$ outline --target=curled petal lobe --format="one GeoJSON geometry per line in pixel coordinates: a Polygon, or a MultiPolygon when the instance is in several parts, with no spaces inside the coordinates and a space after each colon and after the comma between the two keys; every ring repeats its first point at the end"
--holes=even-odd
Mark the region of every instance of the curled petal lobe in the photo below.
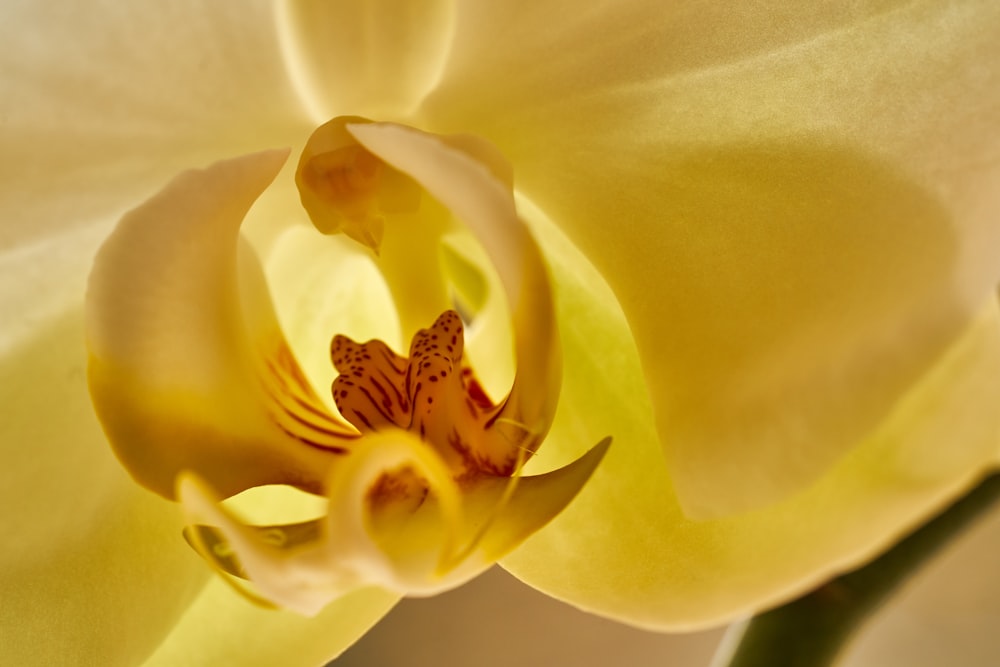
{"type": "MultiPolygon", "coordinates": [[[[551,353],[559,347],[553,305],[545,263],[530,233],[517,216],[510,185],[497,177],[505,171],[502,166],[477,159],[489,150],[461,139],[449,141],[402,126],[389,124],[348,125],[349,131],[369,150],[396,168],[408,174],[448,208],[454,216],[464,222],[489,255],[503,286],[511,315],[517,373],[509,395],[502,402],[502,411],[537,440],[543,437],[557,400],[560,372],[559,355],[551,353]],[[475,153],[464,151],[466,145],[476,145],[475,153]]],[[[495,151],[488,152],[495,160],[495,151]]]]}
{"type": "MultiPolygon", "coordinates": [[[[376,588],[355,591],[329,605],[315,617],[307,617],[250,604],[242,597],[234,594],[223,578],[215,577],[210,580],[186,610],[144,667],[173,667],[180,664],[201,667],[235,663],[252,667],[268,667],[279,664],[294,667],[313,667],[331,660],[363,634],[393,606],[399,596],[376,588]]],[[[262,521],[312,517],[322,507],[314,498],[279,487],[269,487],[234,499],[240,510],[262,521]]],[[[181,541],[188,559],[197,561],[181,541]]],[[[179,515],[177,506],[166,508],[179,515]]],[[[219,553],[225,553],[220,546],[215,546],[219,553]]],[[[199,570],[208,570],[199,562],[199,570]]]]}
{"type": "Polygon", "coordinates": [[[99,253],[91,276],[87,299],[87,341],[90,352],[89,379],[95,407],[116,453],[137,480],[164,496],[172,497],[175,478],[184,468],[200,474],[211,469],[216,488],[226,496],[261,483],[287,483],[316,487],[331,457],[354,431],[325,412],[298,368],[277,327],[261,271],[247,245],[239,243],[239,226],[251,204],[274,176],[286,158],[285,151],[249,155],[181,175],[161,193],[126,216],[99,253]]]}
{"type": "Polygon", "coordinates": [[[354,589],[375,586],[403,595],[431,595],[458,585],[482,572],[561,512],[589,478],[607,450],[611,440],[604,441],[575,462],[556,471],[535,477],[480,476],[456,482],[447,463],[421,440],[402,430],[367,437],[364,445],[334,468],[327,484],[330,505],[327,519],[280,526],[250,526],[223,507],[203,482],[190,476],[180,479],[178,494],[203,554],[225,572],[248,579],[261,599],[311,616],[354,589]],[[417,499],[388,495],[377,482],[387,474],[398,476],[401,467],[417,477],[424,486],[417,499]]]}

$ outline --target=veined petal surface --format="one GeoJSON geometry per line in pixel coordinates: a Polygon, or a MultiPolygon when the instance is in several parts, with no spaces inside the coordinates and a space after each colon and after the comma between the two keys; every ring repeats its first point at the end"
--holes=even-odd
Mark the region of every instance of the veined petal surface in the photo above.
{"type": "Polygon", "coordinates": [[[867,435],[967,324],[997,282],[1000,91],[1000,7],[988,1],[944,5],[936,2],[794,3],[779,0],[750,8],[695,1],[663,7],[640,2],[590,3],[584,12],[565,2],[483,3],[460,7],[452,53],[439,85],[421,108],[422,123],[436,131],[472,131],[495,142],[516,167],[518,189],[547,212],[591,259],[616,292],[637,342],[658,425],[681,504],[690,516],[719,516],[773,503],[814,483],[867,435]]]}
{"type": "Polygon", "coordinates": [[[1000,320],[994,300],[984,306],[976,320],[894,407],[890,414],[854,450],[811,488],[764,509],[710,520],[687,518],[677,497],[657,442],[651,406],[639,373],[639,360],[622,313],[604,280],[553,224],[523,201],[520,208],[552,262],[566,363],[562,400],[550,435],[533,464],[544,468],[559,465],[579,454],[576,444],[603,432],[614,432],[615,446],[573,505],[501,563],[504,567],[534,587],[586,610],[651,629],[685,631],[723,623],[802,593],[833,575],[852,568],[878,553],[935,509],[965,491],[1000,453],[1000,320]]]}

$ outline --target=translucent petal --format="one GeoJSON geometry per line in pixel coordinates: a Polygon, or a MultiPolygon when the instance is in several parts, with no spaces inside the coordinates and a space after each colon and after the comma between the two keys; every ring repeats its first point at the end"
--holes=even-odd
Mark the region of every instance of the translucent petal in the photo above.
{"type": "Polygon", "coordinates": [[[378,0],[361,3],[331,3],[320,0],[283,0],[279,5],[278,15],[282,41],[289,69],[299,93],[317,124],[340,115],[357,114],[375,118],[399,119],[409,112],[436,82],[449,51],[453,26],[454,2],[450,0],[378,0]]]}
{"type": "Polygon", "coordinates": [[[185,1],[166,5],[144,1],[125,4],[103,0],[82,6],[53,7],[27,2],[4,3],[0,11],[0,97],[3,101],[4,130],[0,142],[5,159],[0,168],[0,179],[6,186],[0,194],[0,210],[10,211],[0,232],[0,248],[25,243],[58,229],[70,229],[120,214],[128,205],[189,164],[295,142],[308,133],[310,126],[284,71],[270,2],[253,1],[234,6],[185,1]]]}
{"type": "Polygon", "coordinates": [[[636,339],[677,490],[687,513],[708,517],[758,507],[801,490],[834,465],[878,422],[964,325],[998,279],[997,121],[1000,109],[999,7],[986,1],[947,6],[936,3],[801,4],[777,1],[745,11],[696,1],[664,8],[646,3],[601,2],[580,13],[564,3],[479,3],[457,14],[456,42],[440,85],[421,109],[426,126],[437,131],[472,131],[494,141],[516,167],[518,189],[546,211],[594,262],[618,295],[636,339]]]}
{"type": "MultiPolygon", "coordinates": [[[[336,374],[330,360],[330,342],[335,333],[357,340],[380,339],[396,350],[405,350],[400,341],[398,319],[386,286],[369,256],[358,251],[355,243],[343,237],[320,236],[311,226],[297,225],[287,230],[274,244],[266,265],[267,278],[281,327],[313,386],[325,388],[330,386],[336,374]]],[[[334,404],[328,390],[319,394],[332,410],[334,404]]]]}
{"type": "Polygon", "coordinates": [[[770,507],[735,516],[699,521],[684,516],[658,445],[649,402],[638,369],[639,362],[623,316],[599,275],[550,223],[546,223],[522,205],[553,264],[566,359],[563,402],[545,446],[539,451],[537,465],[557,466],[577,453],[574,444],[603,432],[613,433],[616,445],[580,495],[566,511],[502,562],[505,567],[529,584],[584,609],[646,627],[684,631],[726,621],[797,594],[836,573],[869,558],[941,504],[963,492],[985,466],[995,465],[1000,439],[1000,417],[994,409],[1000,392],[1000,320],[993,302],[911,389],[885,420],[861,439],[853,451],[812,487],[770,507]]]}
{"type": "Polygon", "coordinates": [[[317,404],[278,328],[260,270],[248,249],[239,242],[239,227],[248,208],[281,167],[286,151],[252,154],[179,175],[164,191],[125,217],[99,253],[89,285],[87,302],[90,387],[97,411],[116,453],[137,480],[164,496],[172,497],[175,476],[184,469],[206,476],[226,496],[263,483],[289,483],[316,488],[343,438],[336,435],[354,433],[348,426],[338,426],[333,417],[320,415],[330,434],[320,433],[314,447],[296,437],[299,419],[283,399],[317,404]]]}
{"type": "MultiPolygon", "coordinates": [[[[17,664],[61,664],[68,659],[87,664],[132,666],[141,662],[161,641],[205,581],[207,573],[179,538],[180,522],[176,507],[133,484],[114,458],[93,414],[85,380],[82,313],[78,309],[37,327],[35,337],[0,357],[0,399],[4,407],[0,427],[0,444],[5,462],[0,469],[0,526],[5,542],[0,558],[0,625],[5,660],[17,664]]],[[[18,276],[4,273],[3,284],[16,284],[18,276]]]]}

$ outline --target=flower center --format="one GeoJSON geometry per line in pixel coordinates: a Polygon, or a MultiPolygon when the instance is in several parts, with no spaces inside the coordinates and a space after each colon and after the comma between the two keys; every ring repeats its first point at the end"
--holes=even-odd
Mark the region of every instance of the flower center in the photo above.
{"type": "Polygon", "coordinates": [[[413,338],[407,358],[394,354],[383,341],[375,340],[359,344],[344,336],[335,336],[331,346],[332,361],[340,374],[335,380],[332,389],[335,402],[342,415],[364,435],[393,427],[410,431],[434,448],[459,480],[479,475],[510,476],[518,464],[518,445],[490,429],[498,414],[498,409],[487,396],[470,368],[463,365],[463,325],[457,313],[447,310],[427,329],[420,330],[413,338]]]}
{"type": "Polygon", "coordinates": [[[354,117],[340,117],[321,126],[311,137],[300,158],[296,174],[296,180],[303,205],[318,230],[326,234],[342,233],[378,253],[384,234],[384,216],[413,211],[420,205],[420,189],[409,178],[389,166],[359,144],[346,129],[349,123],[369,123],[366,119],[354,117]]]}

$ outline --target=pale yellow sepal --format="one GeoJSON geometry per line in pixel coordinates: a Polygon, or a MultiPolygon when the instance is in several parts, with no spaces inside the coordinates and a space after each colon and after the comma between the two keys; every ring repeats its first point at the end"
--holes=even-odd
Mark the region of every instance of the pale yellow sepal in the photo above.
{"type": "Polygon", "coordinates": [[[579,454],[578,443],[607,430],[615,433],[616,445],[577,499],[550,524],[502,561],[505,568],[536,588],[586,610],[651,629],[685,631],[720,624],[791,598],[874,556],[950,500],[962,493],[995,464],[1000,438],[1000,326],[997,304],[991,301],[907,393],[884,422],[858,442],[855,451],[807,491],[765,509],[712,520],[694,520],[684,514],[657,440],[650,401],[641,379],[639,361],[622,312],[601,276],[550,222],[524,202],[519,202],[548,255],[553,258],[566,369],[561,405],[549,437],[533,463],[553,467],[579,454]]]}

